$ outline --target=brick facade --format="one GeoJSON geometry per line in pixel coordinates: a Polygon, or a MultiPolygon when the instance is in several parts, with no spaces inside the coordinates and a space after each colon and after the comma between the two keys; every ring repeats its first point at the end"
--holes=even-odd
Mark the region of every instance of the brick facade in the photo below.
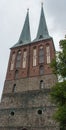
{"type": "MultiPolygon", "coordinates": [[[[51,62],[52,60],[53,59],[55,55],[55,51],[54,46],[52,39],[48,39],[50,40],[45,40],[30,44],[18,47],[19,48],[14,48],[11,50],[9,62],[8,67],[6,78],[6,80],[14,80],[16,68],[14,64],[14,70],[10,71],[11,58],[14,51],[17,57],[17,54],[18,50],[21,50],[21,59],[24,59],[22,58],[24,49],[28,50],[27,51],[27,64],[25,69],[22,68],[22,60],[21,61],[21,67],[16,69],[20,70],[19,71],[18,79],[27,77],[31,77],[40,75],[39,72],[39,68],[41,64],[40,65],[38,60],[39,60],[38,52],[39,54],[39,47],[42,45],[44,48],[44,64],[43,62],[44,70],[44,74],[51,74],[52,72],[51,68],[49,64],[47,64],[46,57],[46,47],[48,43],[50,48],[50,52],[51,62]],[[37,64],[34,68],[33,65],[33,48],[36,47],[37,49],[37,64]]],[[[16,63],[16,59],[15,57],[15,61],[16,63]]]]}
{"type": "MultiPolygon", "coordinates": [[[[4,87],[3,91],[2,98],[0,106],[0,130],[39,130],[59,130],[58,124],[52,119],[53,112],[54,112],[56,108],[55,104],[52,104],[50,101],[50,94],[51,88],[57,81],[57,77],[52,72],[52,70],[49,64],[47,64],[46,59],[46,45],[49,44],[50,48],[50,52],[51,60],[53,59],[55,55],[55,51],[54,46],[52,39],[48,39],[50,40],[45,40],[34,43],[19,47],[11,49],[11,51],[8,66],[5,83],[4,82],[4,87]],[[25,69],[22,69],[22,59],[20,68],[17,68],[19,70],[19,74],[17,79],[15,79],[15,73],[16,69],[15,65],[14,63],[14,69],[12,70],[10,70],[11,58],[14,51],[17,57],[17,54],[18,50],[21,50],[21,56],[23,56],[23,50],[26,49],[28,54],[27,55],[27,65],[25,69]],[[43,62],[44,70],[44,74],[42,75],[40,75],[39,71],[39,67],[40,65],[38,61],[39,56],[38,58],[39,46],[42,45],[43,45],[44,49],[44,64],[43,62]],[[32,54],[34,46],[36,46],[37,50],[37,66],[33,67],[32,58],[33,60],[33,54],[32,54]],[[41,88],[40,83],[42,80],[44,84],[43,88],[41,88]],[[13,88],[14,86],[15,84],[15,88],[13,88]]],[[[15,62],[16,64],[16,56],[15,58],[15,62]]]]}

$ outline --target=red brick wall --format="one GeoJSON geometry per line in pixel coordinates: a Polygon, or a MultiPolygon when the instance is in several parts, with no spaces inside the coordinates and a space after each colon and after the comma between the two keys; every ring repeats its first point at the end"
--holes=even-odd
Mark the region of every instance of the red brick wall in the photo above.
{"type": "Polygon", "coordinates": [[[38,61],[39,59],[38,58],[39,50],[39,46],[42,45],[43,45],[44,49],[44,64],[43,62],[44,70],[44,74],[51,74],[52,73],[52,69],[51,69],[49,64],[47,64],[46,57],[46,46],[48,43],[50,47],[50,51],[51,61],[53,59],[55,55],[55,51],[53,41],[52,39],[47,39],[49,40],[38,41],[40,42],[32,43],[27,45],[23,45],[19,47],[13,48],[11,50],[9,61],[8,66],[6,78],[6,80],[13,80],[15,77],[16,66],[15,68],[16,61],[16,57],[15,59],[14,69],[12,70],[10,70],[11,59],[13,52],[15,52],[17,57],[17,54],[18,50],[21,50],[22,54],[21,55],[21,60],[23,55],[23,50],[26,49],[27,51],[27,64],[25,69],[22,68],[22,59],[21,62],[21,67],[20,68],[16,68],[19,70],[18,79],[22,78],[35,76],[39,75],[39,69],[40,65],[38,61]],[[37,51],[37,64],[34,68],[33,65],[33,49],[36,45],[37,51]]]}

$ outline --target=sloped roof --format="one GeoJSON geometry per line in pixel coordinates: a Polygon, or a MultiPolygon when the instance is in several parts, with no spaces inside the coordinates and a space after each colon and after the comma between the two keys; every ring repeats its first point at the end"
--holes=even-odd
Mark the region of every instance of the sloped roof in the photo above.
{"type": "Polygon", "coordinates": [[[43,4],[42,3],[41,12],[40,18],[39,25],[36,38],[35,37],[34,41],[37,41],[41,39],[46,39],[50,38],[48,31],[46,22],[43,8],[43,4]]]}
{"type": "Polygon", "coordinates": [[[29,17],[29,10],[27,10],[27,13],[24,24],[20,37],[18,41],[12,48],[24,45],[28,44],[32,44],[32,43],[37,41],[38,42],[39,41],[48,39],[53,38],[49,36],[49,34],[46,22],[43,8],[43,3],[41,7],[41,11],[40,18],[39,25],[36,38],[31,42],[31,37],[30,30],[29,17]]]}
{"type": "Polygon", "coordinates": [[[21,46],[22,45],[30,43],[31,41],[30,29],[29,18],[29,10],[27,10],[27,13],[24,24],[20,37],[18,41],[13,47],[21,46]]]}

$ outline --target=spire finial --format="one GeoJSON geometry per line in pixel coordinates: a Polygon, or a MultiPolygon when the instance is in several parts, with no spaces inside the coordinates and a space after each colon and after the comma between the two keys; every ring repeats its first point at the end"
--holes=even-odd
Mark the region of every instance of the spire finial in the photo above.
{"type": "Polygon", "coordinates": [[[43,2],[41,2],[41,6],[43,7],[43,2]]]}
{"type": "Polygon", "coordinates": [[[21,41],[24,43],[30,42],[31,41],[30,30],[29,17],[29,7],[27,10],[27,14],[25,20],[21,34],[19,39],[19,43],[21,41]]]}
{"type": "MultiPolygon", "coordinates": [[[[48,31],[45,18],[43,7],[43,2],[41,2],[41,11],[39,25],[37,35],[35,40],[39,40],[40,38],[43,39],[48,39],[50,37],[48,31]]],[[[42,1],[43,1],[44,0],[42,0],[42,1]]]]}
{"type": "Polygon", "coordinates": [[[29,12],[29,8],[27,8],[27,12],[29,12]]]}

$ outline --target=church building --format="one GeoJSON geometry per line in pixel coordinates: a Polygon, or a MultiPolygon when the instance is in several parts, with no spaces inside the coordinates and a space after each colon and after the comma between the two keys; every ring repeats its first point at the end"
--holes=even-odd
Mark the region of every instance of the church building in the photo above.
{"type": "Polygon", "coordinates": [[[52,60],[55,56],[55,49],[53,39],[49,34],[46,22],[43,6],[43,4],[42,3],[41,10],[40,19],[37,34],[34,40],[32,42],[31,37],[30,29],[29,16],[29,11],[28,9],[23,27],[23,28],[18,41],[15,45],[10,48],[10,54],[7,71],[5,82],[0,105],[0,130],[59,130],[58,124],[53,119],[52,117],[54,112],[56,109],[56,108],[55,104],[52,104],[50,99],[50,95],[51,87],[57,82],[57,78],[56,75],[53,74],[52,69],[50,66],[50,64],[52,60]]]}

